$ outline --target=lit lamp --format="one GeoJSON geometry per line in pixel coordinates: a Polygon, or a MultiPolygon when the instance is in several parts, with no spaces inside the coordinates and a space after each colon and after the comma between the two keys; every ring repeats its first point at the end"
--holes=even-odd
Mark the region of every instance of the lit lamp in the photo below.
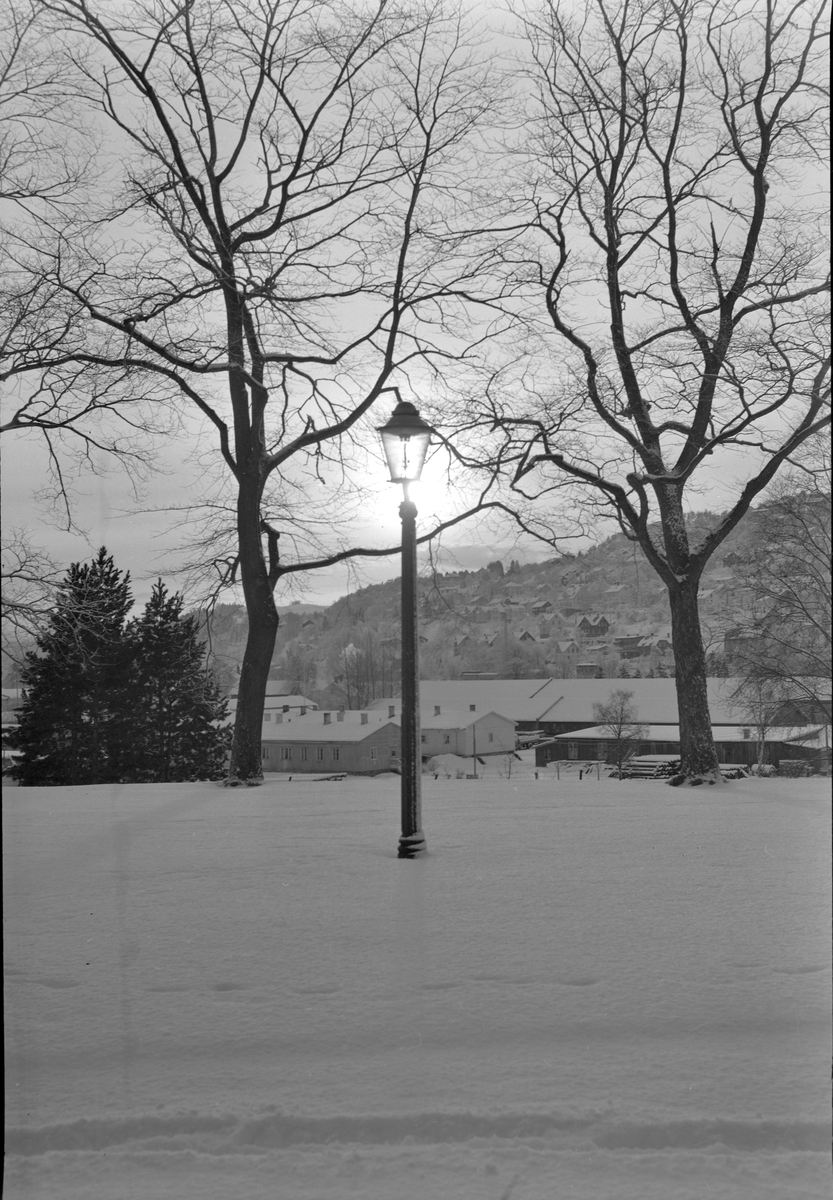
{"type": "Polygon", "coordinates": [[[417,508],[409,496],[409,484],[419,480],[428,450],[432,430],[421,418],[416,408],[409,402],[400,400],[388,422],[378,429],[389,468],[391,482],[403,484],[404,498],[399,510],[402,524],[401,616],[402,630],[402,702],[400,759],[401,769],[401,832],[397,857],[411,859],[426,853],[426,845],[421,823],[421,749],[418,684],[416,533],[417,508]]]}

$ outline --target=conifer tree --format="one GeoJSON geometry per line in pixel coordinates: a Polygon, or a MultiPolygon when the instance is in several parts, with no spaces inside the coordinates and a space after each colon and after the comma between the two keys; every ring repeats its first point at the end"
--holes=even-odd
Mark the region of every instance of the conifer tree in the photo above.
{"type": "Polygon", "coordinates": [[[128,777],[135,782],[164,782],[219,778],[223,774],[229,738],[221,723],[226,716],[226,703],[211,672],[205,667],[205,645],[198,640],[198,619],[183,615],[183,599],[179,593],[170,595],[160,579],[155,586],[141,618],[131,624],[129,634],[133,649],[134,719],[131,726],[128,777]]]}
{"type": "Polygon", "coordinates": [[[90,564],[73,564],[58,588],[56,604],[45,631],[37,640],[38,651],[28,653],[22,679],[24,698],[12,744],[23,753],[13,773],[23,786],[114,782],[123,779],[125,738],[129,706],[128,684],[130,652],[124,623],[132,602],[129,574],[121,574],[103,546],[90,564]]]}

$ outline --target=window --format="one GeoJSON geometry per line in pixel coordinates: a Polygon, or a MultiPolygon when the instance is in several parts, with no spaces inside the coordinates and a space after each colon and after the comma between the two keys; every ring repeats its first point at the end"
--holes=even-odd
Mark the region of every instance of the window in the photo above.
{"type": "Polygon", "coordinates": [[[390,752],[391,757],[396,757],[397,755],[397,750],[395,747],[391,747],[390,752]]]}
{"type": "Polygon", "coordinates": [[[340,756],[340,751],[338,747],[332,747],[332,756],[333,760],[338,760],[340,756]]]}
{"type": "Polygon", "coordinates": [[[316,759],[320,761],[324,759],[324,747],[318,747],[316,751],[316,759]]]}
{"type": "Polygon", "coordinates": [[[281,747],[281,756],[282,760],[290,760],[292,757],[292,748],[288,746],[281,747]]]}
{"type": "Polygon", "coordinates": [[[269,759],[269,748],[265,746],[262,746],[261,756],[263,761],[269,759]]]}
{"type": "Polygon", "coordinates": [[[300,753],[300,757],[302,761],[308,761],[308,747],[302,747],[300,753]]]}
{"type": "Polygon", "coordinates": [[[264,714],[264,721],[267,722],[271,722],[271,713],[268,712],[264,714]]]}
{"type": "Polygon", "coordinates": [[[574,760],[578,760],[578,742],[571,741],[567,743],[568,759],[574,760]]]}
{"type": "Polygon", "coordinates": [[[377,747],[370,747],[370,760],[377,760],[377,747]]]}
{"type": "Polygon", "coordinates": [[[493,744],[494,740],[494,735],[491,731],[488,735],[488,742],[493,744]]]}
{"type": "Polygon", "coordinates": [[[600,760],[605,760],[607,753],[607,743],[603,741],[597,742],[597,758],[600,760]]]}
{"type": "Polygon", "coordinates": [[[421,742],[423,743],[427,743],[427,735],[425,734],[421,734],[421,742]]]}
{"type": "Polygon", "coordinates": [[[451,741],[451,738],[449,734],[445,734],[443,738],[443,741],[445,745],[449,745],[451,741]]]}

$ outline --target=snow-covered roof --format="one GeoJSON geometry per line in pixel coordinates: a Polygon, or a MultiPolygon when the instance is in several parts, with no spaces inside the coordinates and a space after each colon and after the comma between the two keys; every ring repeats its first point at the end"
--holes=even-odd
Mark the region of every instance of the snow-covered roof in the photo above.
{"type": "MultiPolygon", "coordinates": [[[[388,716],[388,708],[337,711],[328,710],[329,722],[324,721],[325,711],[304,714],[284,714],[281,722],[264,722],[262,728],[262,740],[281,741],[360,741],[386,724],[399,728],[402,708],[401,701],[389,701],[396,711],[393,717],[388,716]]],[[[472,712],[467,709],[443,710],[437,715],[432,707],[422,704],[420,710],[420,723],[423,731],[461,729],[466,729],[487,717],[494,717],[514,725],[512,720],[496,712],[472,712]]]]}
{"type": "MultiPolygon", "coordinates": [[[[264,715],[269,714],[269,718],[282,714],[284,709],[289,709],[288,713],[284,714],[284,718],[292,712],[300,713],[301,709],[306,709],[311,712],[315,712],[318,708],[318,704],[301,695],[285,694],[267,694],[264,701],[264,715]]],[[[228,697],[228,717],[226,723],[230,723],[236,714],[237,702],[237,694],[228,697]]]]}
{"type": "MultiPolygon", "coordinates": [[[[462,680],[420,681],[421,710],[433,711],[433,705],[440,705],[443,710],[470,711],[470,705],[474,704],[477,716],[492,711],[513,720],[537,720],[564,692],[558,688],[567,681],[551,679],[527,679],[523,680],[462,680]]],[[[374,706],[386,710],[389,704],[399,705],[401,701],[392,699],[374,701],[374,706]]]]}
{"type": "MultiPolygon", "coordinates": [[[[614,690],[631,691],[638,721],[649,723],[677,722],[676,688],[674,679],[539,679],[513,680],[423,680],[420,684],[421,708],[439,704],[444,709],[466,709],[474,703],[478,713],[492,710],[516,721],[562,721],[595,723],[593,704],[606,702],[614,690]]],[[[737,704],[730,699],[739,682],[736,678],[709,678],[706,684],[713,725],[738,724],[737,704]]],[[[393,698],[374,701],[372,707],[387,710],[387,705],[401,703],[393,698]]]]}
{"type": "MultiPolygon", "coordinates": [[[[819,738],[819,728],[807,727],[798,728],[790,726],[766,729],[766,742],[813,744],[814,739],[819,739],[823,745],[823,737],[819,738]]],[[[714,741],[719,743],[747,741],[756,743],[757,735],[754,725],[747,724],[735,726],[713,726],[712,731],[714,741]]],[[[675,742],[680,740],[679,726],[675,724],[640,725],[639,741],[664,742],[675,742]]],[[[553,740],[611,740],[613,735],[608,727],[597,725],[572,732],[556,735],[553,740]]]]}
{"type": "MultiPolygon", "coordinates": [[[[466,729],[487,717],[495,717],[508,723],[514,725],[514,721],[510,718],[493,710],[486,712],[477,710],[473,712],[468,708],[447,709],[442,706],[439,714],[434,711],[435,707],[422,703],[420,707],[420,722],[422,731],[429,731],[433,729],[466,729]]],[[[397,721],[401,715],[401,701],[393,701],[397,721]]]]}
{"type": "MultiPolygon", "coordinates": [[[[279,697],[287,697],[294,694],[286,681],[280,680],[268,680],[266,685],[265,694],[266,698],[279,697]]],[[[229,694],[229,699],[236,699],[238,695],[239,682],[229,694]]]]}

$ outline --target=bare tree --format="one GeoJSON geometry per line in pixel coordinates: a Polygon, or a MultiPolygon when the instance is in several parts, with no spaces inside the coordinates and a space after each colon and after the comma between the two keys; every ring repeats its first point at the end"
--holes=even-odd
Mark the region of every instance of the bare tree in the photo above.
{"type": "Polygon", "coordinates": [[[767,737],[771,729],[782,723],[778,715],[784,704],[784,695],[779,681],[763,676],[750,674],[740,676],[730,695],[731,706],[741,724],[747,724],[754,729],[757,746],[757,765],[759,769],[766,763],[766,751],[767,737]]]}
{"type": "Polygon", "coordinates": [[[19,212],[43,215],[73,196],[88,164],[80,150],[60,64],[53,56],[42,53],[43,21],[37,0],[9,0],[0,14],[0,199],[19,212]]]}
{"type": "MultiPolygon", "coordinates": [[[[72,243],[101,181],[101,164],[95,164],[96,131],[84,121],[61,57],[49,40],[50,17],[38,0],[9,0],[0,14],[0,406],[0,432],[7,436],[36,434],[47,447],[48,477],[39,481],[38,497],[56,505],[64,525],[73,527],[72,478],[79,470],[98,472],[110,466],[129,471],[135,483],[144,476],[152,460],[152,433],[169,434],[175,427],[168,412],[153,403],[159,392],[125,368],[119,376],[77,356],[90,348],[88,315],[81,302],[67,293],[54,276],[55,254],[61,253],[65,270],[73,260],[72,243]]],[[[31,542],[27,552],[29,567],[34,567],[31,542]]]]}
{"type": "Polygon", "coordinates": [[[669,592],[684,776],[694,781],[719,778],[706,694],[706,665],[698,611],[698,587],[705,564],[790,456],[829,421],[827,218],[820,201],[824,168],[826,5],[822,0],[706,0],[587,0],[585,5],[546,0],[523,17],[530,49],[525,180],[518,170],[517,205],[531,214],[502,231],[505,255],[527,311],[535,294],[540,321],[524,354],[506,368],[505,401],[495,388],[485,418],[506,434],[503,461],[512,464],[514,488],[543,500],[569,484],[638,543],[669,592]],[[690,538],[687,518],[699,490],[737,479],[732,506],[708,530],[690,538]]]}
{"type": "Polygon", "coordinates": [[[614,741],[614,749],[617,766],[617,777],[621,779],[623,762],[645,736],[645,727],[638,723],[638,711],[633,703],[633,692],[624,690],[614,690],[604,703],[593,703],[594,719],[601,731],[614,741]]]}
{"type": "MultiPolygon", "coordinates": [[[[98,134],[117,138],[99,159],[109,184],[84,220],[56,230],[43,286],[57,290],[71,314],[83,315],[78,342],[45,355],[50,369],[88,371],[137,397],[147,388],[163,406],[182,403],[202,418],[233,487],[235,548],[219,569],[242,585],[250,627],[240,679],[231,767],[231,780],[259,780],[263,696],[278,623],[272,591],[283,574],[330,563],[360,552],[352,547],[289,563],[278,549],[287,524],[269,489],[276,482],[279,501],[307,478],[336,478],[349,467],[349,440],[368,428],[372,406],[397,384],[430,379],[437,362],[451,363],[466,349],[465,313],[481,269],[466,241],[452,232],[456,213],[477,201],[466,181],[475,151],[473,135],[490,110],[497,87],[473,61],[458,15],[433,4],[307,0],[288,6],[273,0],[154,0],[119,8],[77,0],[36,0],[65,49],[62,65],[98,134]]],[[[298,499],[290,512],[296,530],[303,522],[298,499]]]]}
{"type": "Polygon", "coordinates": [[[2,553],[2,644],[4,653],[15,663],[22,664],[26,650],[32,648],[35,638],[43,631],[55,601],[56,591],[63,574],[46,554],[34,544],[29,534],[23,530],[11,528],[3,532],[2,553]]]}
{"type": "Polygon", "coordinates": [[[736,627],[731,671],[741,677],[741,693],[744,697],[766,695],[770,705],[789,715],[782,724],[800,724],[802,712],[808,721],[830,720],[831,652],[831,569],[830,457],[828,445],[818,445],[815,464],[810,455],[804,469],[790,471],[756,513],[755,532],[746,549],[743,579],[752,592],[753,606],[748,622],[736,627]]]}

